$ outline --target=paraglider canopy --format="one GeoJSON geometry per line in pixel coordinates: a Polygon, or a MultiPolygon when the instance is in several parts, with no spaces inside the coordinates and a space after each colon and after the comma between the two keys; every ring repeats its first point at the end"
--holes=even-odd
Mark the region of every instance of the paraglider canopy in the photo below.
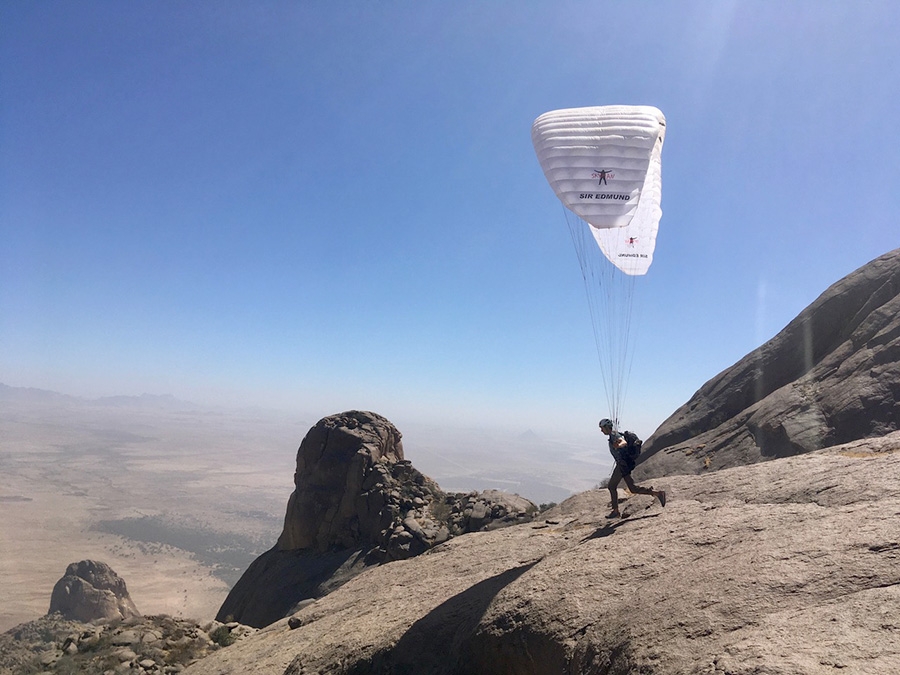
{"type": "Polygon", "coordinates": [[[616,105],[555,110],[541,115],[532,125],[532,139],[539,162],[546,177],[557,196],[566,207],[589,224],[594,238],[606,257],[623,272],[630,275],[644,275],[651,264],[661,212],[661,152],[665,134],[665,116],[653,106],[622,106],[616,105]]]}
{"type": "Polygon", "coordinates": [[[666,127],[665,116],[653,106],[622,106],[618,105],[555,110],[539,116],[532,125],[532,140],[541,168],[557,196],[568,210],[566,218],[582,271],[607,398],[608,409],[612,414],[611,426],[616,427],[625,398],[632,359],[633,329],[634,280],[647,272],[653,259],[658,225],[661,217],[661,153],[666,127]]]}

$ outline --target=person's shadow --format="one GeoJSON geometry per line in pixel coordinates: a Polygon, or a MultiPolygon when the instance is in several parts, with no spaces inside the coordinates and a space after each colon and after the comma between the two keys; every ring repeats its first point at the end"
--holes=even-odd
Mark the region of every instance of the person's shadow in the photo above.
{"type": "Polygon", "coordinates": [[[593,539],[603,538],[614,534],[617,529],[635,521],[650,518],[659,517],[660,513],[611,520],[595,530],[594,532],[583,539],[580,543],[584,543],[593,539]]]}

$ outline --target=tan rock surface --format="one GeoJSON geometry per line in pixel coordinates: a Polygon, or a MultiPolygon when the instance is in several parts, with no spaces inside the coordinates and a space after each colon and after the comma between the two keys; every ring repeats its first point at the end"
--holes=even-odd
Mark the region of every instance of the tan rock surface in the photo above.
{"type": "Polygon", "coordinates": [[[458,537],[419,557],[373,568],[295,614],[295,631],[283,620],[247,639],[239,648],[216,653],[187,669],[190,675],[256,673],[658,673],[875,673],[900,671],[900,433],[705,476],[677,476],[656,481],[670,493],[665,510],[644,496],[624,501],[625,520],[605,521],[608,499],[604,490],[579,494],[550,512],[547,521],[458,537]]]}

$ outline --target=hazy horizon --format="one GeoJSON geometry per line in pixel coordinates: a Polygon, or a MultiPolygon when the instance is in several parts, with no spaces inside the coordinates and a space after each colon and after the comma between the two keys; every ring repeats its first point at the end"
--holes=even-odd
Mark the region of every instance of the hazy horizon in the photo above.
{"type": "MultiPolygon", "coordinates": [[[[474,490],[499,489],[515,492],[538,503],[560,500],[575,492],[595,486],[612,470],[612,461],[606,449],[605,439],[598,431],[596,437],[571,431],[548,436],[529,427],[507,428],[497,425],[448,425],[411,423],[405,424],[390,420],[403,435],[405,456],[418,468],[435,480],[444,490],[466,492],[474,490]],[[593,472],[585,475],[585,466],[593,472]]],[[[292,476],[294,455],[307,431],[323,417],[353,409],[336,410],[317,416],[313,413],[255,406],[208,405],[179,399],[171,395],[118,395],[90,398],[33,387],[16,387],[0,381],[0,399],[26,406],[33,405],[35,414],[43,405],[52,410],[64,410],[67,404],[82,410],[110,410],[118,414],[115,424],[125,432],[130,425],[139,430],[149,420],[159,422],[171,417],[187,431],[193,418],[202,429],[212,419],[240,421],[249,427],[258,426],[261,431],[278,429],[282,435],[272,437],[273,446],[265,449],[269,453],[290,454],[290,461],[271,467],[272,472],[292,476]],[[130,411],[138,413],[133,420],[128,417],[130,411]]],[[[7,454],[16,450],[8,446],[7,454]]]]}
{"type": "MultiPolygon", "coordinates": [[[[0,382],[0,498],[5,516],[0,522],[0,571],[12,589],[0,612],[0,631],[46,613],[52,587],[70,563],[93,558],[110,564],[125,580],[140,611],[212,619],[229,589],[254,558],[273,545],[280,533],[287,504],[292,491],[297,447],[318,418],[288,412],[248,408],[207,407],[168,396],[118,396],[89,399],[38,388],[19,388],[0,382]]],[[[517,493],[539,504],[562,501],[572,492],[591,488],[608,474],[608,455],[593,444],[572,439],[542,438],[526,429],[515,433],[495,429],[415,426],[393,420],[403,435],[405,457],[448,493],[501,489],[517,493]]]]}

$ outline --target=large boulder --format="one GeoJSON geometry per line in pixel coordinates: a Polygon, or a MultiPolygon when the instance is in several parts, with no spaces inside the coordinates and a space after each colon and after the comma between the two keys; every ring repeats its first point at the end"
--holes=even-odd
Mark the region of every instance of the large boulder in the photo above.
{"type": "Polygon", "coordinates": [[[881,256],[833,285],[772,339],[702,386],[688,402],[671,415],[644,444],[642,458],[634,476],[639,480],[661,475],[702,472],[803,453],[859,439],[880,436],[900,428],[900,248],[881,256]]]}
{"type": "Polygon", "coordinates": [[[538,509],[530,500],[499,491],[474,492],[466,494],[447,493],[404,458],[400,431],[384,417],[367,411],[349,411],[324,418],[309,430],[298,449],[294,479],[295,489],[288,502],[283,531],[274,548],[255,559],[229,594],[216,617],[222,621],[235,621],[261,628],[287,615],[304,602],[329,593],[370,566],[415,557],[454,537],[465,533],[488,530],[530,520],[538,509]]]}
{"type": "Polygon", "coordinates": [[[89,560],[69,564],[63,577],[54,585],[48,614],[58,613],[67,619],[85,622],[103,619],[124,619],[141,616],[128,593],[125,582],[110,566],[102,562],[89,560]]]}

